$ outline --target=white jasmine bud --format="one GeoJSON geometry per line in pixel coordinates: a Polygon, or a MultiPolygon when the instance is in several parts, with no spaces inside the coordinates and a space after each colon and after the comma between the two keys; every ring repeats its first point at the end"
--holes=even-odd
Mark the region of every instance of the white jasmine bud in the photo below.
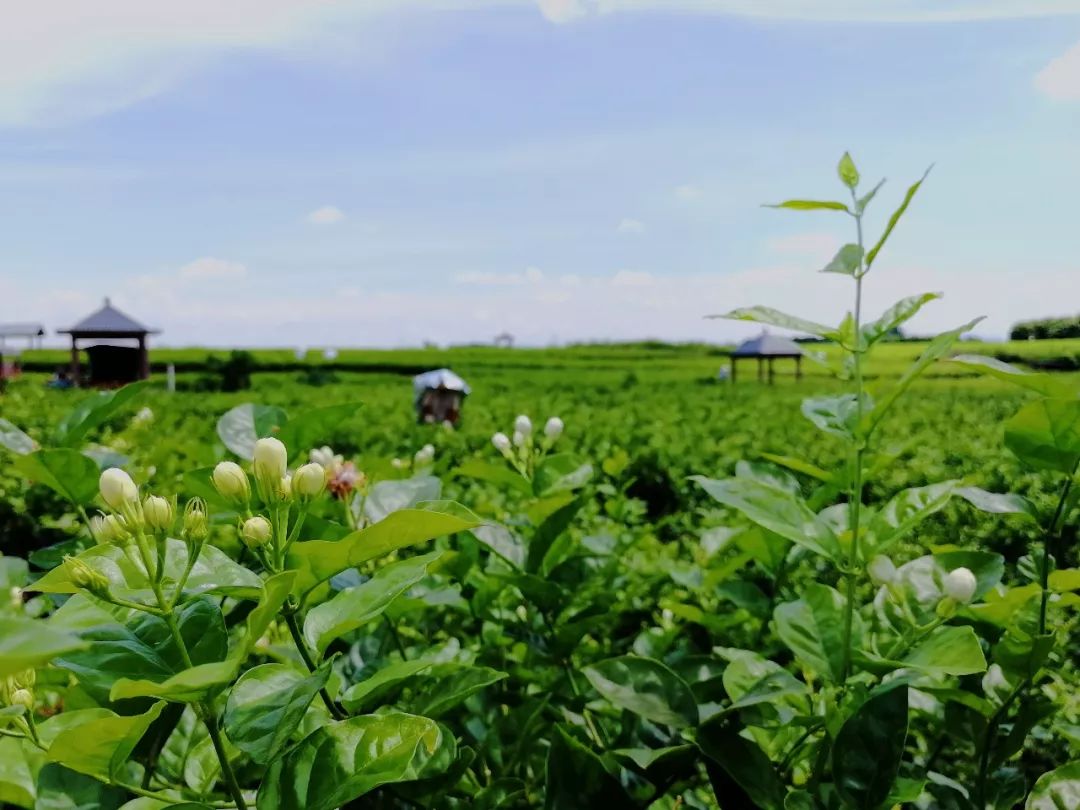
{"type": "Polygon", "coordinates": [[[113,467],[102,472],[99,481],[99,487],[102,498],[109,507],[116,511],[122,511],[138,500],[138,488],[128,473],[121,469],[113,467]]]}
{"type": "Polygon", "coordinates": [[[203,499],[197,497],[189,500],[185,508],[183,523],[183,532],[187,541],[198,544],[205,541],[209,533],[209,524],[207,516],[206,505],[203,499]]]}
{"type": "Polygon", "coordinates": [[[418,466],[424,466],[429,464],[433,461],[435,453],[435,449],[433,445],[429,444],[425,444],[414,456],[414,463],[418,466]]]}
{"type": "Polygon", "coordinates": [[[492,436],[492,443],[496,449],[505,455],[511,450],[511,440],[504,433],[498,432],[492,436]]]}
{"type": "Polygon", "coordinates": [[[897,568],[893,562],[889,557],[882,555],[877,555],[870,561],[867,571],[872,582],[876,585],[882,586],[892,584],[896,581],[898,574],[897,568]]]}
{"type": "Polygon", "coordinates": [[[282,442],[275,438],[271,437],[260,439],[256,442],[253,457],[253,469],[260,496],[264,503],[272,503],[280,498],[281,482],[287,473],[287,450],[282,442]]]}
{"type": "Polygon", "coordinates": [[[272,525],[265,517],[255,516],[243,522],[241,532],[241,538],[245,545],[252,549],[256,549],[266,545],[270,541],[272,533],[272,525]]]}
{"type": "Polygon", "coordinates": [[[109,581],[105,576],[78,558],[67,556],[64,560],[65,569],[72,584],[79,588],[87,591],[100,598],[109,599],[109,581]]]}
{"type": "Polygon", "coordinates": [[[552,441],[556,440],[562,435],[564,428],[563,420],[557,416],[553,416],[547,420],[544,429],[544,433],[547,438],[552,441]]]}
{"type": "Polygon", "coordinates": [[[520,433],[524,437],[528,437],[532,432],[532,424],[530,418],[526,415],[523,414],[516,417],[514,424],[514,429],[515,433],[520,433]]]}
{"type": "Polygon", "coordinates": [[[143,512],[146,523],[153,531],[168,532],[172,527],[175,515],[175,510],[172,502],[161,496],[150,496],[145,499],[143,506],[143,512]]]}
{"type": "Polygon", "coordinates": [[[237,463],[229,461],[223,461],[216,465],[212,474],[212,482],[215,488],[224,499],[233,503],[244,504],[250,499],[250,486],[247,474],[237,463]]]}
{"type": "Polygon", "coordinates": [[[992,695],[998,692],[1004,691],[1011,688],[1000,665],[996,663],[990,665],[982,680],[982,688],[987,695],[992,695]]]}
{"type": "Polygon", "coordinates": [[[515,447],[520,447],[525,444],[527,439],[527,435],[522,433],[519,431],[515,431],[512,438],[512,442],[515,447]]]}
{"type": "Polygon", "coordinates": [[[292,489],[301,500],[309,500],[318,496],[324,491],[326,484],[326,472],[323,466],[315,461],[297,469],[292,479],[292,489]]]}
{"type": "Polygon", "coordinates": [[[971,601],[977,588],[977,581],[973,573],[967,568],[961,567],[949,572],[944,579],[943,588],[945,594],[959,604],[966,604],[971,601]]]}
{"type": "Polygon", "coordinates": [[[12,706],[21,706],[25,708],[27,712],[31,712],[34,707],[34,698],[32,692],[26,689],[15,689],[10,696],[10,702],[12,706]]]}

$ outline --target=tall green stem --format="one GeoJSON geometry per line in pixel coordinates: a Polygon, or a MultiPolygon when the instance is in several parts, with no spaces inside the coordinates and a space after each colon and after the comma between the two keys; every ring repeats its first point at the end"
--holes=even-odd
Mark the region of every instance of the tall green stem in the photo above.
{"type": "Polygon", "coordinates": [[[1040,577],[1042,590],[1039,619],[1039,635],[1045,635],[1048,609],[1050,564],[1052,544],[1060,529],[1060,525],[1077,470],[1077,464],[1065,481],[1052,519],[1044,535],[1040,577]]]}
{"type": "MultiPolygon", "coordinates": [[[[296,613],[286,606],[284,613],[284,618],[295,646],[305,666],[310,673],[314,673],[317,668],[308,648],[296,619],[296,613]]],[[[340,720],[349,716],[340,709],[331,697],[326,688],[322,687],[319,691],[321,699],[333,718],[340,720]]]]}
{"type": "MultiPolygon", "coordinates": [[[[856,578],[860,557],[860,516],[863,486],[863,457],[865,440],[861,435],[863,411],[864,386],[862,364],[863,351],[861,333],[862,281],[866,271],[864,259],[860,258],[859,269],[855,276],[854,338],[853,355],[856,402],[856,417],[849,500],[849,521],[851,536],[850,551],[845,574],[845,610],[843,632],[842,679],[846,681],[850,673],[852,653],[852,638],[854,619],[856,578]]],[[[861,213],[855,213],[855,218],[860,256],[864,255],[861,213]]],[[[855,201],[855,194],[853,189],[852,197],[855,201]]]]}

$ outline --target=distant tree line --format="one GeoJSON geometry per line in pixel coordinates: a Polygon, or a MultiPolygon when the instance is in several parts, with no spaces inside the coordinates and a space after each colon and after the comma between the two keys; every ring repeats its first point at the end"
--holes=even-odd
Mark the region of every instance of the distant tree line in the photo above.
{"type": "Polygon", "coordinates": [[[1010,340],[1040,340],[1074,338],[1080,337],[1080,315],[1070,317],[1048,318],[1022,322],[1015,324],[1010,331],[1010,340]]]}

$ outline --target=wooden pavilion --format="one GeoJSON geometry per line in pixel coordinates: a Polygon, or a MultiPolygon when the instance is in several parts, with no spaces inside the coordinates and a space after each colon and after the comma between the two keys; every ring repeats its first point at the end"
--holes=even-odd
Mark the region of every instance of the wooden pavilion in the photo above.
{"type": "Polygon", "coordinates": [[[802,373],[801,364],[804,354],[802,348],[791,339],[764,332],[757,337],[743,342],[730,354],[731,382],[737,381],[737,361],[741,359],[757,359],[758,381],[764,381],[767,366],[768,383],[773,384],[775,376],[774,361],[778,359],[795,359],[795,379],[801,379],[802,373]]]}
{"type": "Polygon", "coordinates": [[[158,334],[158,330],[149,329],[112,306],[110,300],[106,298],[101,308],[68,329],[58,330],[58,334],[68,334],[71,338],[71,379],[77,385],[83,382],[80,366],[80,341],[96,341],[84,347],[89,359],[89,368],[85,381],[91,385],[116,385],[149,378],[149,363],[147,337],[152,334],[158,334]],[[133,346],[118,342],[134,342],[133,346]]]}

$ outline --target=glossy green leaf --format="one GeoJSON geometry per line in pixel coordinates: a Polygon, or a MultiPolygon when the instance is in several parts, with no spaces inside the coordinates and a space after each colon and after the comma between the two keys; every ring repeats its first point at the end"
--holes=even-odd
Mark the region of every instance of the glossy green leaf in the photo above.
{"type": "Polygon", "coordinates": [[[452,663],[435,665],[422,676],[425,686],[412,696],[406,707],[409,711],[428,717],[438,719],[473,695],[506,678],[508,674],[487,667],[465,666],[452,663]]]}
{"type": "Polygon", "coordinates": [[[32,453],[38,446],[34,440],[19,428],[4,418],[0,418],[0,447],[4,447],[13,453],[20,455],[32,453]]]}
{"type": "Polygon", "coordinates": [[[557,493],[574,491],[588,483],[593,474],[593,467],[574,454],[560,453],[544,457],[537,465],[533,478],[533,492],[538,496],[549,496],[557,493]]]}
{"type": "Polygon", "coordinates": [[[867,346],[871,346],[894,331],[917,314],[926,303],[941,298],[942,293],[924,293],[924,294],[903,298],[887,310],[876,320],[865,325],[861,328],[863,343],[867,346]]]}
{"type": "MultiPolygon", "coordinates": [[[[852,393],[829,396],[810,397],[803,400],[801,407],[802,414],[823,432],[853,442],[859,423],[858,397],[852,393]]],[[[867,394],[862,397],[862,412],[868,412],[872,407],[872,401],[867,394]]]]}
{"type": "Polygon", "coordinates": [[[1071,474],[1080,461],[1080,399],[1063,399],[1047,398],[1028,403],[1005,423],[1005,444],[1020,460],[1035,468],[1052,470],[1071,474]]]}
{"type": "Polygon", "coordinates": [[[1027,799],[1024,810],[1069,810],[1080,806],[1080,762],[1071,762],[1042,775],[1035,784],[1027,799]]]}
{"type": "Polygon", "coordinates": [[[50,762],[57,762],[72,770],[109,782],[113,781],[121,775],[132,752],[153,721],[157,718],[166,704],[158,702],[143,714],[125,717],[110,713],[66,729],[59,734],[48,747],[47,757],[50,762]]]}
{"type": "Polygon", "coordinates": [[[844,203],[833,201],[824,201],[801,199],[791,199],[778,204],[771,204],[764,207],[802,211],[817,211],[821,210],[851,212],[844,203]]]}
{"type": "Polygon", "coordinates": [[[424,774],[425,766],[442,744],[442,732],[433,720],[397,712],[389,712],[379,715],[365,715],[326,725],[313,732],[270,764],[258,793],[257,806],[258,810],[333,810],[364,795],[382,785],[416,780],[424,774]]]}
{"type": "Polygon", "coordinates": [[[863,250],[858,244],[849,243],[842,246],[834,257],[820,272],[832,273],[855,276],[860,272],[863,250]]]}
{"type": "Polygon", "coordinates": [[[92,502],[98,493],[99,468],[91,459],[72,449],[43,449],[24,455],[18,455],[10,460],[10,465],[32,481],[43,484],[77,506],[83,506],[92,502]]]}
{"type": "Polygon", "coordinates": [[[435,661],[418,659],[393,663],[381,668],[374,674],[364,680],[350,686],[341,697],[341,702],[351,713],[360,713],[374,709],[393,691],[435,665],[435,661]]]}
{"type": "Polygon", "coordinates": [[[356,566],[394,551],[446,535],[468,530],[480,525],[482,520],[461,505],[448,501],[436,501],[393,512],[383,520],[352,533],[339,541],[309,541],[294,544],[288,556],[288,567],[298,570],[294,589],[297,595],[306,594],[321,582],[348,568],[356,566]]]}
{"type": "MultiPolygon", "coordinates": [[[[842,679],[844,654],[843,633],[846,600],[837,590],[818,583],[811,583],[802,590],[803,595],[800,599],[779,605],[774,613],[777,632],[781,639],[803,663],[825,678],[838,683],[842,679]]],[[[853,644],[858,645],[862,634],[862,622],[856,613],[853,628],[853,644]]]]}
{"type": "Polygon", "coordinates": [[[331,670],[329,660],[307,677],[293,668],[274,663],[258,666],[246,672],[231,690],[223,717],[225,730],[231,742],[259,764],[266,764],[284,750],[303,718],[307,708],[327,682],[331,670]]]}
{"type": "Polygon", "coordinates": [[[944,508],[956,492],[958,481],[946,481],[927,486],[905,489],[895,495],[880,509],[875,513],[866,531],[865,542],[862,551],[866,559],[884,551],[909,534],[926,518],[944,508]]]}
{"type": "Polygon", "coordinates": [[[1032,502],[1023,496],[1012,493],[993,493],[977,487],[958,487],[953,493],[981,511],[993,514],[1015,514],[1029,518],[1037,522],[1039,518],[1038,510],[1032,502]]]}
{"type": "Polygon", "coordinates": [[[832,528],[808,507],[802,498],[782,487],[769,485],[760,480],[739,477],[721,480],[710,479],[700,476],[690,476],[712,497],[723,504],[744,514],[749,520],[766,529],[829,559],[838,560],[841,554],[839,542],[832,528]]]}
{"type": "Polygon", "coordinates": [[[724,803],[732,802],[732,806],[761,808],[765,810],[780,810],[784,808],[785,788],[771,761],[756,743],[719,721],[715,720],[702,725],[698,731],[697,744],[706,757],[711,781],[718,800],[724,803]],[[740,792],[742,796],[729,795],[729,782],[740,792]],[[715,773],[717,769],[726,777],[720,780],[715,773]]]}
{"type": "Polygon", "coordinates": [[[904,657],[902,665],[936,677],[966,675],[985,672],[987,665],[978,639],[972,627],[962,626],[944,626],[935,630],[904,657]]]}
{"type": "Polygon", "coordinates": [[[96,779],[66,768],[56,763],[48,763],[42,767],[38,774],[36,787],[37,797],[33,806],[35,810],[115,810],[121,806],[128,794],[123,790],[105,785],[96,779]]]}
{"type": "Polygon", "coordinates": [[[689,685],[662,663],[653,659],[633,656],[623,656],[605,660],[584,668],[584,673],[599,694],[618,707],[632,712],[652,721],[680,728],[697,725],[698,719],[697,704],[689,685]]]}
{"type": "Polygon", "coordinates": [[[901,204],[891,216],[884,232],[877,242],[867,255],[866,263],[867,269],[869,269],[910,204],[912,199],[932,169],[932,164],[920,179],[909,187],[901,204]]]}
{"type": "Polygon", "coordinates": [[[227,449],[245,461],[253,458],[255,444],[259,438],[265,438],[275,434],[288,421],[284,411],[278,407],[246,403],[232,408],[220,418],[217,424],[217,434],[227,449]]]}
{"type": "Polygon", "coordinates": [[[523,494],[531,494],[532,486],[529,480],[503,463],[495,463],[478,458],[469,458],[450,473],[456,477],[465,477],[494,484],[500,487],[511,489],[523,494]]]}
{"type": "Polygon", "coordinates": [[[908,691],[905,685],[883,687],[874,694],[846,720],[836,737],[833,748],[833,775],[837,791],[847,806],[859,810],[878,810],[892,791],[903,756],[908,727],[908,691]]]}
{"type": "Polygon", "coordinates": [[[128,405],[149,388],[150,383],[146,381],[132,383],[114,391],[98,391],[82,400],[57,426],[56,444],[62,447],[73,448],[78,447],[85,439],[88,433],[100,425],[120,409],[128,405]]]}
{"type": "Polygon", "coordinates": [[[951,358],[952,362],[958,363],[996,378],[1049,397],[1063,398],[1076,397],[1080,392],[1080,388],[1075,384],[1047,373],[1035,373],[1027,371],[989,356],[973,354],[965,354],[951,358]]]}
{"type": "Polygon", "coordinates": [[[578,512],[584,504],[583,499],[579,498],[569,502],[546,517],[536,529],[529,541],[525,568],[527,573],[532,574],[542,573],[545,559],[558,539],[568,530],[578,512]]]}
{"type": "Polygon", "coordinates": [[[360,585],[341,591],[331,599],[315,607],[309,611],[304,621],[303,632],[308,644],[320,653],[335,639],[358,628],[381,615],[392,602],[422,580],[427,574],[429,567],[441,557],[443,552],[436,551],[390,564],[381,568],[367,581],[360,585]]]}
{"type": "Polygon", "coordinates": [[[607,810],[630,810],[636,806],[617,779],[609,773],[598,756],[575,738],[561,726],[556,725],[551,739],[546,766],[545,810],[593,810],[598,807],[607,810]]]}
{"type": "Polygon", "coordinates": [[[886,180],[882,179],[866,194],[857,199],[855,206],[855,213],[862,214],[884,184],[886,180]]]}
{"type": "Polygon", "coordinates": [[[835,339],[838,335],[834,328],[793,316],[768,307],[756,306],[747,308],[739,308],[725,314],[708,316],[710,318],[750,321],[779,327],[828,339],[835,339]]]}
{"type": "MultiPolygon", "coordinates": [[[[246,599],[258,599],[262,592],[262,582],[256,574],[235,562],[224,552],[212,545],[206,544],[185,583],[184,596],[190,598],[204,594],[220,595],[246,599]]],[[[130,556],[119,546],[110,544],[92,547],[77,555],[78,559],[102,574],[109,580],[111,592],[116,596],[156,607],[157,602],[137,555],[130,556]]],[[[185,544],[179,540],[168,539],[165,572],[163,581],[165,593],[172,594],[172,584],[177,582],[188,562],[188,553],[185,544]]],[[[31,589],[47,593],[74,593],[78,590],[71,581],[67,566],[58,566],[35,583],[31,589]]]]}
{"type": "Polygon", "coordinates": [[[28,758],[26,749],[20,740],[9,737],[0,737],[0,806],[10,805],[16,807],[33,808],[37,796],[35,770],[28,758]]]}
{"type": "Polygon", "coordinates": [[[785,669],[776,663],[757,654],[749,652],[736,658],[725,668],[722,678],[724,687],[731,701],[730,709],[739,709],[762,703],[770,703],[791,696],[801,696],[806,694],[806,686],[785,669]]]}
{"type": "Polygon", "coordinates": [[[406,508],[411,508],[422,502],[438,500],[441,496],[442,488],[440,479],[434,476],[424,475],[401,480],[388,480],[380,481],[371,486],[363,501],[363,512],[368,521],[373,523],[382,520],[392,512],[406,508]]]}
{"type": "Polygon", "coordinates": [[[78,637],[41,621],[18,616],[0,616],[0,678],[26,670],[43,666],[59,656],[86,648],[87,643],[78,637]]]}

